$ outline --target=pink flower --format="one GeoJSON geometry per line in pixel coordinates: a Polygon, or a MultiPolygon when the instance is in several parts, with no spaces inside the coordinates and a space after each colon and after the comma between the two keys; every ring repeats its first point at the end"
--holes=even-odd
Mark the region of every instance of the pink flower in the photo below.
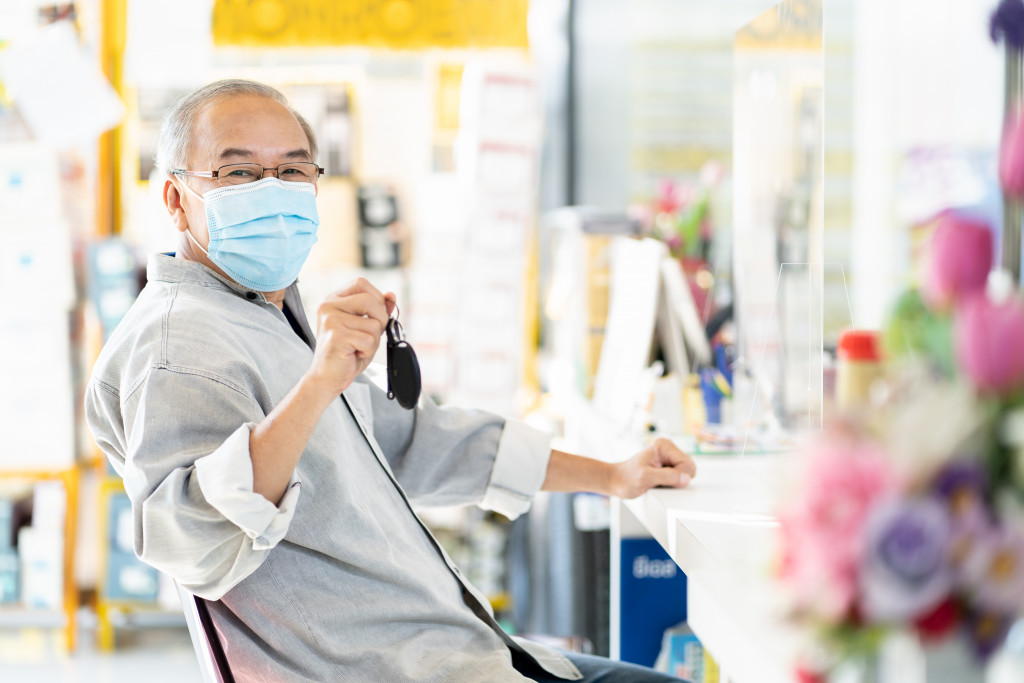
{"type": "Polygon", "coordinates": [[[1021,111],[1017,111],[1009,117],[1002,136],[999,163],[999,176],[1002,187],[1007,194],[1018,197],[1024,196],[1024,116],[1021,111]]]}
{"type": "Polygon", "coordinates": [[[783,557],[781,571],[783,578],[794,590],[798,610],[811,612],[830,621],[838,621],[850,615],[855,602],[860,561],[864,546],[865,522],[873,504],[897,489],[896,476],[889,470],[884,454],[873,444],[839,439],[825,439],[810,452],[800,493],[781,513],[783,557]]]}
{"type": "Polygon", "coordinates": [[[993,233],[986,224],[947,213],[941,218],[930,241],[930,255],[924,285],[924,296],[933,307],[943,308],[973,293],[983,291],[993,262],[993,233]]]}
{"type": "Polygon", "coordinates": [[[680,208],[681,204],[680,191],[672,180],[666,179],[659,184],[658,193],[655,200],[655,205],[657,213],[664,213],[673,214],[680,208]]]}
{"type": "Polygon", "coordinates": [[[1012,297],[1001,303],[994,303],[981,293],[965,300],[957,310],[954,330],[957,360],[960,366],[975,386],[982,391],[1005,396],[1020,388],[1024,381],[1024,308],[1018,298],[1012,297]]]}

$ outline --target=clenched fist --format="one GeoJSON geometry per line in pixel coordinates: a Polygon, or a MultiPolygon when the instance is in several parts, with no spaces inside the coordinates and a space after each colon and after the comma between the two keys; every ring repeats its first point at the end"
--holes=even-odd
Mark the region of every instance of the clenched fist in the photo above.
{"type": "Polygon", "coordinates": [[[365,279],[359,278],[347,286],[328,295],[317,309],[317,343],[309,374],[328,391],[339,395],[368,366],[374,357],[389,318],[396,304],[396,296],[392,293],[383,294],[365,279]]]}

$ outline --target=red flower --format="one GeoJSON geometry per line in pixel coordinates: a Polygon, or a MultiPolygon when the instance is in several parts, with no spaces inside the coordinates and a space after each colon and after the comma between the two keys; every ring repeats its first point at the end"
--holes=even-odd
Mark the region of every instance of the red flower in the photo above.
{"type": "Polygon", "coordinates": [[[807,669],[801,666],[798,666],[795,671],[796,680],[800,683],[827,683],[827,677],[825,674],[807,669]]]}
{"type": "Polygon", "coordinates": [[[960,608],[956,601],[950,596],[940,603],[930,612],[918,618],[915,623],[922,640],[926,642],[934,642],[942,639],[954,630],[961,618],[960,608]]]}

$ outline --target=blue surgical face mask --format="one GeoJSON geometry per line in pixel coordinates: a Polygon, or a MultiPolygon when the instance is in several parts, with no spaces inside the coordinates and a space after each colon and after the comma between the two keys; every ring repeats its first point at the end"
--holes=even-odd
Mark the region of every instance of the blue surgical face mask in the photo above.
{"type": "Polygon", "coordinates": [[[315,199],[315,185],[302,182],[284,182],[271,176],[252,183],[213,189],[200,195],[185,184],[187,191],[205,204],[209,244],[205,250],[190,232],[185,230],[191,241],[234,281],[255,291],[268,292],[284,289],[295,281],[315,241],[319,221],[315,199]]]}

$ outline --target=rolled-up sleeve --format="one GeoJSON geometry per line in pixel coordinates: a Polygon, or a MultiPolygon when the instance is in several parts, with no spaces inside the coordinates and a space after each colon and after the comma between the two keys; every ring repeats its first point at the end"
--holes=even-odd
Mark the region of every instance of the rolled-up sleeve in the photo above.
{"type": "Polygon", "coordinates": [[[512,519],[526,511],[545,478],[550,452],[550,436],[518,421],[505,419],[490,413],[451,406],[440,407],[424,396],[414,410],[406,410],[387,398],[385,393],[364,375],[359,380],[358,391],[345,391],[356,412],[364,416],[369,412],[372,431],[399,482],[414,505],[423,507],[474,504],[500,513],[512,519]]]}
{"type": "Polygon", "coordinates": [[[262,495],[254,493],[253,474],[249,449],[249,437],[255,424],[249,423],[239,428],[216,450],[209,455],[199,458],[195,463],[195,472],[202,495],[214,508],[243,531],[252,541],[254,550],[267,550],[275,546],[284,536],[294,512],[294,507],[299,495],[299,478],[297,472],[293,472],[284,497],[275,506],[262,495]]]}
{"type": "Polygon", "coordinates": [[[551,437],[517,420],[506,420],[494,459],[489,480],[480,507],[497,512],[513,519],[528,510],[533,497],[543,484],[551,451],[551,437]]]}
{"type": "MultiPolygon", "coordinates": [[[[121,399],[119,412],[123,426],[123,453],[108,453],[122,475],[133,509],[135,550],[140,559],[175,578],[188,590],[207,599],[218,599],[259,567],[269,551],[285,536],[302,488],[295,474],[277,506],[253,490],[253,474],[248,442],[253,425],[264,417],[262,409],[242,387],[209,373],[165,366],[153,368],[127,398],[121,399]]],[[[91,389],[86,411],[98,443],[113,444],[118,440],[103,438],[103,429],[118,430],[97,417],[114,412],[96,402],[118,400],[106,389],[91,389]]]]}

